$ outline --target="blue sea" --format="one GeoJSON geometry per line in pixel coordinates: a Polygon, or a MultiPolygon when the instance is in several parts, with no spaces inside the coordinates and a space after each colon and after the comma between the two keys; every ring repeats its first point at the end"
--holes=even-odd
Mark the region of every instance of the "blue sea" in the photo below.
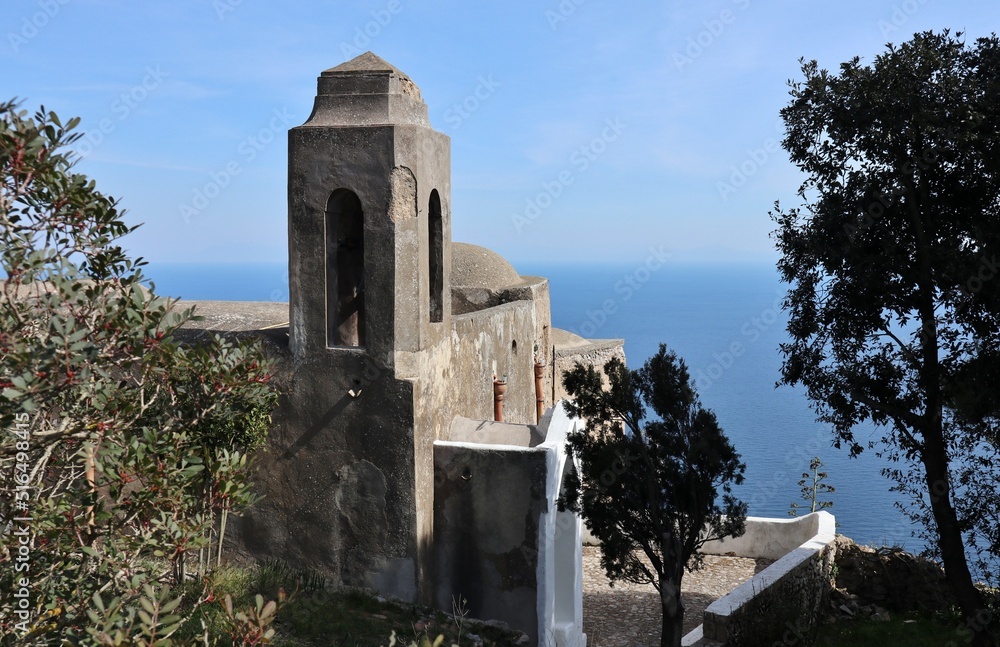
{"type": "MultiPolygon", "coordinates": [[[[896,507],[896,495],[890,491],[891,483],[879,473],[884,463],[871,450],[854,459],[832,446],[831,431],[817,421],[802,390],[776,386],[782,359],[777,347],[786,339],[785,318],[780,306],[784,290],[772,264],[660,264],[654,259],[638,265],[603,265],[527,264],[516,267],[521,274],[545,276],[550,280],[553,324],[589,338],[623,338],[629,366],[637,367],[664,343],[686,361],[704,405],[715,411],[722,426],[747,465],[745,482],[736,492],[749,505],[750,515],[787,517],[791,501],[800,501],[798,482],[813,456],[820,457],[835,492],[828,496],[841,533],[863,543],[898,545],[918,552],[923,543],[911,535],[912,525],[896,507]]],[[[193,300],[288,301],[286,264],[255,264],[150,264],[144,272],[155,282],[158,293],[193,300]]],[[[875,431],[859,434],[864,441],[875,431]]]]}

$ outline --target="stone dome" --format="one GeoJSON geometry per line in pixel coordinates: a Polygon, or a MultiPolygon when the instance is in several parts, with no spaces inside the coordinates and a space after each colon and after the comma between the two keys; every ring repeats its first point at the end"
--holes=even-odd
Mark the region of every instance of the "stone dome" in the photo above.
{"type": "Polygon", "coordinates": [[[509,262],[495,252],[484,247],[465,243],[453,242],[452,247],[452,260],[451,281],[453,286],[463,288],[483,288],[493,290],[499,290],[522,282],[521,277],[509,262]]]}

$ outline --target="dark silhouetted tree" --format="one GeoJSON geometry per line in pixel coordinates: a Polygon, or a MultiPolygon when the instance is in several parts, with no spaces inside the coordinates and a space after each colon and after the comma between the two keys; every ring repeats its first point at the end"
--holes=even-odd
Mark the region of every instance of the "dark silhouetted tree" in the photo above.
{"type": "Polygon", "coordinates": [[[918,33],[908,42],[892,47],[865,67],[856,58],[841,65],[837,74],[819,68],[816,62],[802,62],[803,80],[791,83],[791,101],[781,112],[787,131],[782,144],[806,177],[799,191],[803,207],[774,211],[780,275],[790,285],[785,304],[791,341],[784,345],[783,383],[804,385],[821,421],[832,425],[837,446],[846,445],[854,456],[866,447],[854,434],[859,425],[874,425],[882,434],[866,444],[888,460],[884,473],[896,480],[895,489],[912,497],[909,514],[923,523],[976,645],[995,644],[988,627],[992,620],[972,577],[966,551],[998,555],[996,450],[997,408],[1000,368],[1000,72],[1000,44],[995,36],[966,44],[959,33],[918,33]]]}
{"type": "Polygon", "coordinates": [[[629,370],[619,359],[611,359],[604,367],[611,388],[604,390],[600,373],[592,367],[578,364],[564,375],[564,384],[573,401],[566,406],[571,416],[585,419],[586,429],[571,436],[567,446],[580,471],[569,476],[559,505],[580,513],[591,533],[602,542],[602,564],[610,579],[652,584],[660,595],[663,615],[661,645],[671,647],[681,645],[683,610],[680,589],[685,566],[697,563],[699,548],[708,540],[743,534],[747,507],[731,494],[731,484],[741,484],[745,467],[711,411],[704,409],[692,387],[686,365],[664,346],[638,370],[629,370]],[[648,410],[657,416],[647,420],[648,410]]]}

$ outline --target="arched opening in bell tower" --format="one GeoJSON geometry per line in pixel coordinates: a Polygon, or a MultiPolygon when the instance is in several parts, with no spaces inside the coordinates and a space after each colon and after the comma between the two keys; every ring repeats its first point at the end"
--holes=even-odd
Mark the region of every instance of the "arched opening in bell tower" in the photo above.
{"type": "Polygon", "coordinates": [[[440,198],[438,192],[435,188],[430,195],[428,213],[428,223],[429,265],[428,269],[430,302],[430,322],[439,322],[443,320],[444,283],[443,276],[443,255],[444,251],[443,226],[440,198]]]}
{"type": "Polygon", "coordinates": [[[326,243],[326,287],[327,347],[343,346],[357,347],[365,345],[364,260],[364,244],[363,213],[360,200],[355,193],[347,189],[338,189],[331,194],[327,204],[325,221],[326,243]]]}

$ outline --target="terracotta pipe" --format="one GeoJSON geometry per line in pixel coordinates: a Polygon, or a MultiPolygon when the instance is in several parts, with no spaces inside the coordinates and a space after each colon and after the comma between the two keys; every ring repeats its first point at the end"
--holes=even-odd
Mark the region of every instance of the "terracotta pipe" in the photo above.
{"type": "Polygon", "coordinates": [[[536,361],[534,365],[536,404],[536,423],[539,423],[543,414],[545,398],[543,388],[543,380],[545,368],[545,361],[536,361]]]}
{"type": "Polygon", "coordinates": [[[494,394],[494,421],[503,422],[503,402],[504,396],[507,390],[507,381],[505,375],[502,379],[498,379],[494,376],[493,388],[494,394]]]}

